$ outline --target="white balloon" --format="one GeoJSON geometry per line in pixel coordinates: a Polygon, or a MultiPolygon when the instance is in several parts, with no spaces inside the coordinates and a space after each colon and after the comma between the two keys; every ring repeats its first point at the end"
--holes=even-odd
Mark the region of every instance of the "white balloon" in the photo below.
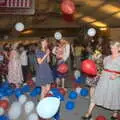
{"type": "Polygon", "coordinates": [[[20,117],[22,110],[22,105],[18,102],[14,102],[11,106],[8,112],[8,115],[11,120],[14,120],[20,117]]]}
{"type": "Polygon", "coordinates": [[[25,95],[21,95],[19,98],[19,102],[22,104],[24,104],[27,100],[27,96],[25,95]]]}
{"type": "Polygon", "coordinates": [[[15,29],[18,31],[23,31],[24,29],[24,24],[20,22],[15,24],[15,29]]]}
{"type": "Polygon", "coordinates": [[[80,95],[80,92],[82,88],[78,87],[77,86],[76,90],[75,90],[78,95],[80,95]]]}
{"type": "Polygon", "coordinates": [[[0,108],[0,116],[4,114],[5,112],[3,108],[1,106],[0,108]]]}
{"type": "Polygon", "coordinates": [[[35,113],[33,113],[28,116],[28,120],[39,120],[39,118],[37,114],[35,113]]]}
{"type": "Polygon", "coordinates": [[[80,78],[80,71],[76,70],[74,73],[74,76],[77,80],[79,76],[80,78]]]}
{"type": "Polygon", "coordinates": [[[35,105],[32,101],[29,101],[25,103],[24,109],[26,114],[27,114],[31,113],[34,109],[35,105]]]}
{"type": "Polygon", "coordinates": [[[92,37],[95,36],[96,32],[97,31],[93,28],[89,28],[91,29],[88,29],[88,35],[92,37]]]}
{"type": "Polygon", "coordinates": [[[55,39],[58,40],[62,39],[62,34],[60,32],[56,32],[54,35],[55,39]]]}
{"type": "Polygon", "coordinates": [[[36,108],[36,110],[39,116],[44,119],[48,119],[53,117],[57,112],[59,108],[60,104],[60,99],[59,99],[55,97],[47,97],[43,99],[38,103],[38,104],[36,108]]]}

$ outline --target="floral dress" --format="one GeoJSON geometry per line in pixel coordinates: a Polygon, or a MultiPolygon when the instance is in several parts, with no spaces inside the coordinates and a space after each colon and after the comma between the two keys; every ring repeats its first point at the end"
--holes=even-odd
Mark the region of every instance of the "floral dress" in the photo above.
{"type": "Polygon", "coordinates": [[[21,64],[18,52],[16,50],[12,50],[10,53],[9,61],[8,68],[8,81],[9,83],[13,83],[17,85],[22,83],[23,79],[22,71],[21,64]]]}

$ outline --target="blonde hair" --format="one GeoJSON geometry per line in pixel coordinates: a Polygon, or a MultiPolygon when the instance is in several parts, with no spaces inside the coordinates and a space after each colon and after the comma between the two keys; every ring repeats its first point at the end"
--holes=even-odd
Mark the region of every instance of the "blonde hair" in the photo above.
{"type": "Polygon", "coordinates": [[[111,46],[115,46],[119,48],[120,48],[120,42],[118,41],[110,41],[110,48],[111,46]]]}

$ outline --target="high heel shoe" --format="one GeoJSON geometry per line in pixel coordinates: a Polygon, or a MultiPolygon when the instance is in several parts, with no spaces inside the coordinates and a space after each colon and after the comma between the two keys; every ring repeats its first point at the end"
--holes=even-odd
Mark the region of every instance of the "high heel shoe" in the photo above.
{"type": "Polygon", "coordinates": [[[92,117],[92,115],[88,115],[90,116],[82,116],[82,119],[85,120],[90,120],[92,117]]]}

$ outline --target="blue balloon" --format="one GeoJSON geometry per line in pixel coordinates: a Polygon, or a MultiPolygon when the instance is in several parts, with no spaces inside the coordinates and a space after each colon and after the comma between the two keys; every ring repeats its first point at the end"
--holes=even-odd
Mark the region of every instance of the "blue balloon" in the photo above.
{"type": "Polygon", "coordinates": [[[0,92],[0,99],[4,97],[5,96],[3,92],[0,92]]]}
{"type": "Polygon", "coordinates": [[[64,101],[64,96],[60,93],[58,88],[52,88],[51,90],[53,94],[54,97],[60,98],[61,101],[64,101]]]}
{"type": "Polygon", "coordinates": [[[84,88],[82,88],[80,92],[80,95],[83,96],[88,96],[88,92],[89,94],[88,89],[84,88]]]}
{"type": "Polygon", "coordinates": [[[15,94],[18,99],[20,95],[21,96],[23,94],[21,88],[17,88],[15,91],[15,94]]]}
{"type": "Polygon", "coordinates": [[[81,83],[81,77],[79,77],[74,81],[77,83],[81,83]]]}
{"type": "Polygon", "coordinates": [[[60,120],[60,111],[58,111],[53,118],[56,120],[60,120]]]}
{"type": "Polygon", "coordinates": [[[41,93],[41,88],[37,87],[35,88],[31,91],[30,96],[35,97],[41,93]]]}
{"type": "Polygon", "coordinates": [[[72,101],[68,101],[65,106],[67,110],[73,110],[75,106],[75,103],[72,101]]]}
{"type": "Polygon", "coordinates": [[[8,88],[7,90],[6,88],[5,95],[6,96],[10,96],[14,94],[14,90],[12,88],[8,88]]]}
{"type": "Polygon", "coordinates": [[[2,87],[3,89],[7,89],[9,87],[9,83],[8,82],[4,82],[3,84],[2,82],[2,87]]]}
{"type": "Polygon", "coordinates": [[[23,93],[31,91],[30,90],[30,86],[26,85],[24,85],[21,89],[21,90],[23,93]]]}
{"type": "Polygon", "coordinates": [[[76,99],[77,97],[77,93],[75,91],[71,91],[69,94],[69,98],[72,99],[76,99]]]}
{"type": "Polygon", "coordinates": [[[0,115],[0,120],[9,120],[9,118],[7,116],[3,115],[1,117],[0,115]]]}

